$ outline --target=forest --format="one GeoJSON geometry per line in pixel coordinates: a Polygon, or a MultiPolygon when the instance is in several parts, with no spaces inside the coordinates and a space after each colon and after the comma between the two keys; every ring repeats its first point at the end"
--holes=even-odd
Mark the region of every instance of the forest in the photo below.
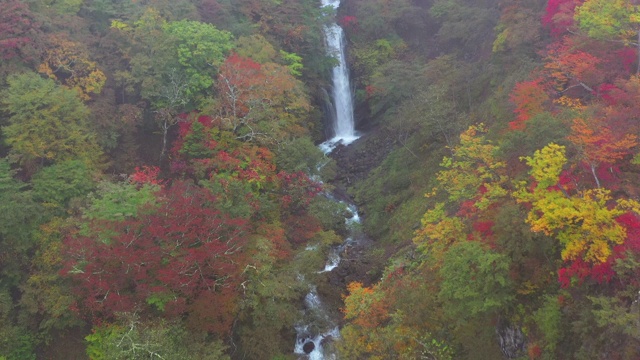
{"type": "Polygon", "coordinates": [[[337,9],[318,0],[0,0],[0,360],[59,359],[431,359],[583,359],[640,359],[640,4],[633,0],[341,0],[337,9]],[[335,22],[344,30],[358,140],[325,153],[317,146],[332,136],[332,72],[339,62],[325,42],[326,29],[335,22]],[[302,327],[311,332],[309,303],[317,297],[328,314],[316,317],[339,328],[321,341],[322,349],[296,350],[302,327]],[[322,270],[328,256],[338,248],[341,256],[336,268],[322,270]]]}

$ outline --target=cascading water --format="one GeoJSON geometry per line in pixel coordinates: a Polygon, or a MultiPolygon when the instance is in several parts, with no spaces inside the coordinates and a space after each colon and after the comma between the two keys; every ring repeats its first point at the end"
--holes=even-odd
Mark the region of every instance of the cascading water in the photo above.
{"type": "MultiPolygon", "coordinates": [[[[293,353],[304,356],[302,359],[317,360],[337,359],[336,354],[325,349],[326,342],[340,338],[339,328],[334,318],[330,314],[332,313],[325,306],[320,298],[314,285],[309,285],[310,289],[304,300],[304,317],[305,321],[296,326],[296,340],[293,353]]],[[[343,205],[348,214],[345,221],[349,235],[342,244],[335,246],[330,249],[328,258],[324,268],[316,273],[324,273],[329,272],[338,267],[342,259],[340,255],[345,252],[346,248],[352,245],[359,230],[360,218],[354,205],[337,200],[333,196],[326,194],[328,198],[343,205]]],[[[307,246],[306,251],[314,251],[318,250],[318,246],[307,246]]],[[[305,281],[302,277],[298,280],[305,281]]]]}
{"type": "MultiPolygon", "coordinates": [[[[333,86],[332,91],[332,97],[334,108],[333,138],[326,141],[320,147],[325,153],[329,153],[339,144],[347,145],[356,140],[358,136],[355,130],[355,125],[353,103],[348,69],[346,61],[345,48],[345,42],[343,29],[338,24],[334,23],[325,27],[325,34],[328,50],[331,55],[336,57],[338,61],[338,66],[334,67],[332,77],[333,86]]],[[[340,0],[322,0],[323,7],[330,6],[337,10],[340,4],[340,0]]]]}
{"type": "MultiPolygon", "coordinates": [[[[325,27],[326,41],[329,53],[337,58],[338,66],[334,67],[332,76],[333,86],[332,90],[333,110],[333,137],[320,145],[320,149],[329,154],[338,144],[348,145],[359,138],[355,130],[353,103],[348,68],[346,63],[344,33],[342,28],[335,23],[325,27]]],[[[315,286],[309,285],[310,290],[304,300],[304,321],[296,326],[296,340],[293,353],[301,355],[302,359],[316,360],[337,359],[336,355],[332,350],[325,347],[327,342],[340,337],[339,329],[337,322],[326,308],[318,294],[315,286]]],[[[345,221],[350,234],[341,245],[331,248],[324,268],[317,273],[323,273],[330,272],[339,266],[343,252],[353,243],[360,219],[355,206],[335,199],[330,195],[326,195],[331,199],[344,205],[346,209],[350,214],[345,221]]],[[[339,8],[340,0],[322,0],[322,7],[330,6],[335,9],[339,8]]],[[[318,250],[317,246],[310,246],[305,250],[312,251],[318,250]]],[[[305,281],[302,277],[299,281],[305,281]]]]}

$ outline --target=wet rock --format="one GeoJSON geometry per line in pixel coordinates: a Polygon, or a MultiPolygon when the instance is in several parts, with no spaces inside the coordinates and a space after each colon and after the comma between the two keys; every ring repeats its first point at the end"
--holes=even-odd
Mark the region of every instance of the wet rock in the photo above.
{"type": "Polygon", "coordinates": [[[523,333],[519,327],[513,325],[503,321],[496,327],[496,332],[498,336],[499,344],[502,352],[507,359],[514,359],[522,357],[525,353],[526,343],[526,339],[523,333]]]}
{"type": "Polygon", "coordinates": [[[310,354],[315,348],[315,344],[311,341],[307,341],[303,346],[303,350],[306,354],[310,354]]]}
{"type": "Polygon", "coordinates": [[[397,145],[394,136],[389,129],[382,127],[376,127],[368,130],[365,135],[348,146],[338,145],[330,155],[336,161],[338,168],[338,174],[333,184],[339,188],[346,189],[367,177],[370,171],[377,167],[384,159],[397,145]]]}

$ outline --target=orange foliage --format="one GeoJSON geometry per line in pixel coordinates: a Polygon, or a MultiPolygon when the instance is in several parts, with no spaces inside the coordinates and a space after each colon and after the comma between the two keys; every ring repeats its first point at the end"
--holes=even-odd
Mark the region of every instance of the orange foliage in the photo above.
{"type": "Polygon", "coordinates": [[[220,286],[218,290],[210,292],[204,292],[191,303],[187,307],[187,326],[197,331],[207,331],[222,336],[226,335],[231,331],[234,319],[237,312],[238,299],[238,295],[234,288],[228,287],[220,286]]]}
{"type": "Polygon", "coordinates": [[[541,83],[542,79],[535,79],[537,80],[517,83],[510,96],[510,100],[516,107],[514,111],[517,119],[509,124],[511,129],[516,130],[521,130],[525,128],[525,122],[534,116],[544,111],[544,105],[550,99],[541,83]]]}
{"type": "Polygon", "coordinates": [[[47,37],[48,48],[45,52],[43,60],[38,69],[39,72],[44,74],[53,79],[57,80],[66,86],[77,91],[80,97],[84,100],[90,100],[90,94],[100,94],[106,81],[106,76],[97,66],[97,64],[89,59],[89,52],[79,43],[74,42],[61,35],[53,34],[47,37]]]}
{"type": "Polygon", "coordinates": [[[287,67],[272,63],[260,64],[248,58],[244,58],[236,54],[232,54],[225,61],[220,70],[217,89],[220,97],[219,115],[222,125],[227,127],[237,138],[246,141],[258,141],[264,144],[272,144],[292,135],[303,135],[306,131],[300,122],[304,119],[311,107],[302,88],[303,84],[293,77],[287,67]]]}
{"type": "Polygon", "coordinates": [[[632,134],[615,134],[607,125],[603,119],[595,118],[586,121],[580,118],[575,118],[571,129],[572,131],[568,138],[579,150],[584,160],[592,166],[596,166],[599,164],[611,164],[621,159],[626,155],[631,153],[631,149],[637,145],[637,136],[632,134]]]}
{"type": "Polygon", "coordinates": [[[589,90],[604,81],[605,73],[598,66],[603,62],[600,58],[579,49],[572,38],[565,37],[562,42],[555,43],[550,46],[547,53],[545,68],[554,86],[558,90],[565,90],[574,85],[580,85],[589,87],[589,90]]]}
{"type": "Polygon", "coordinates": [[[363,284],[358,282],[352,282],[347,287],[349,295],[345,297],[345,306],[344,310],[346,320],[351,320],[353,324],[367,328],[374,329],[384,324],[389,317],[389,304],[384,294],[377,286],[371,287],[363,287],[363,284]]]}

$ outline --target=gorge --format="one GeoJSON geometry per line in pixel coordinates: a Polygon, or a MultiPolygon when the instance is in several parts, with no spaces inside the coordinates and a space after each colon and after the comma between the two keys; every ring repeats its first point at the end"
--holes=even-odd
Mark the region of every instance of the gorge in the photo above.
{"type": "MultiPolygon", "coordinates": [[[[335,57],[338,63],[332,70],[331,107],[328,116],[332,121],[330,122],[333,136],[318,146],[326,154],[330,153],[339,145],[348,145],[359,138],[355,129],[355,123],[352,93],[346,56],[346,42],[343,29],[334,22],[324,28],[327,50],[329,55],[335,57]]],[[[337,355],[334,348],[328,350],[325,345],[329,342],[338,339],[340,335],[338,323],[339,319],[332,318],[336,313],[326,308],[314,285],[309,285],[310,289],[304,300],[304,308],[303,323],[296,325],[296,338],[294,354],[307,355],[310,360],[336,359],[337,355]]],[[[343,251],[354,242],[354,238],[359,229],[360,217],[354,204],[339,200],[330,194],[326,193],[327,198],[342,205],[347,210],[348,216],[344,219],[349,234],[341,245],[335,245],[330,249],[325,267],[319,273],[330,272],[339,266],[343,251]]],[[[340,5],[340,0],[322,0],[322,6],[337,10],[340,5]]]]}

